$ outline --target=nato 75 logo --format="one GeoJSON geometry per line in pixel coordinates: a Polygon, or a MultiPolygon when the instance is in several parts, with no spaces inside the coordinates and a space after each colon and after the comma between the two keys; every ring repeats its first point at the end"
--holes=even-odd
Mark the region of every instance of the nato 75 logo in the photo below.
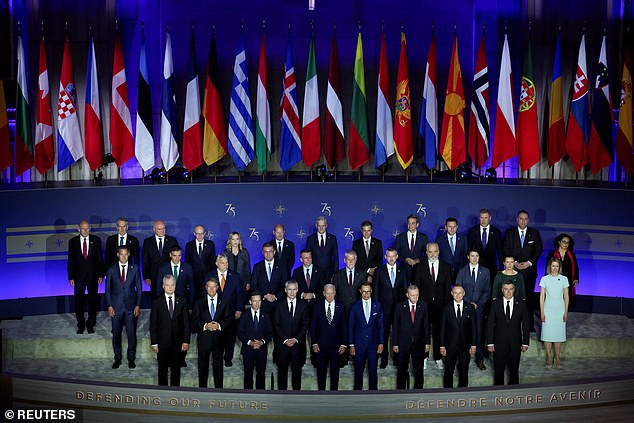
{"type": "Polygon", "coordinates": [[[417,208],[417,214],[422,215],[423,217],[427,217],[426,216],[427,210],[426,212],[427,207],[423,206],[423,204],[422,203],[418,203],[416,204],[417,208]]]}
{"type": "Polygon", "coordinates": [[[236,207],[232,204],[234,203],[225,203],[226,208],[227,206],[225,213],[234,217],[236,216],[236,207]]]}
{"type": "Polygon", "coordinates": [[[250,239],[254,239],[257,241],[259,241],[259,233],[256,229],[255,227],[250,227],[249,230],[250,232],[249,237],[250,239]]]}
{"type": "Polygon", "coordinates": [[[345,227],[346,232],[344,236],[344,238],[348,238],[351,240],[355,239],[354,238],[354,230],[350,230],[352,229],[349,227],[345,227]]]}
{"type": "Polygon", "coordinates": [[[322,202],[321,204],[322,206],[321,213],[327,216],[331,216],[331,206],[326,202],[322,202]]]}

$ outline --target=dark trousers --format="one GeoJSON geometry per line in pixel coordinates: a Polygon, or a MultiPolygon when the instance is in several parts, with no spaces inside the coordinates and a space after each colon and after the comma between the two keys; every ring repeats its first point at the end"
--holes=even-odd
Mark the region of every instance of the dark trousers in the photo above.
{"type": "Polygon", "coordinates": [[[75,315],[76,313],[77,325],[78,329],[83,330],[86,326],[89,328],[94,328],[96,321],[96,313],[98,301],[98,284],[96,280],[90,281],[83,281],[75,280],[74,291],[75,315]],[[85,308],[84,303],[85,299],[84,294],[87,289],[88,316],[88,320],[86,321],[84,313],[85,308]]]}
{"type": "Polygon", "coordinates": [[[165,348],[159,347],[159,351],[157,355],[158,365],[158,384],[161,386],[168,386],[168,368],[170,373],[169,382],[169,386],[180,386],[180,375],[181,343],[176,346],[172,346],[165,348]]]}
{"type": "Polygon", "coordinates": [[[397,381],[397,389],[406,389],[407,385],[409,365],[411,356],[414,380],[413,389],[423,389],[424,381],[424,356],[425,354],[424,349],[416,348],[412,349],[411,346],[407,349],[403,349],[401,344],[398,356],[397,381]]]}
{"type": "Polygon", "coordinates": [[[223,328],[224,336],[225,341],[223,346],[224,350],[224,362],[232,362],[234,354],[237,333],[238,321],[234,319],[226,328],[223,328]]]}
{"type": "Polygon", "coordinates": [[[321,349],[319,353],[316,353],[317,365],[317,374],[318,390],[326,390],[326,385],[327,372],[330,368],[330,391],[337,391],[339,383],[340,355],[338,351],[339,346],[334,346],[331,350],[321,349]]]}
{"type": "Polygon", "coordinates": [[[214,387],[219,389],[223,388],[223,360],[222,356],[223,348],[223,344],[220,339],[216,339],[213,341],[209,339],[200,339],[204,336],[199,333],[198,338],[198,360],[197,358],[198,367],[199,387],[208,387],[209,366],[210,356],[212,361],[212,371],[214,383],[214,387]]]}
{"type": "Polygon", "coordinates": [[[429,314],[429,319],[431,327],[432,344],[432,351],[430,354],[429,352],[424,354],[424,358],[431,357],[435,360],[441,360],[442,356],[440,353],[440,332],[442,312],[442,306],[438,309],[430,309],[429,314]]]}
{"type": "Polygon", "coordinates": [[[244,374],[244,389],[253,389],[253,373],[255,368],[256,374],[255,389],[265,390],[265,377],[267,358],[267,346],[265,345],[257,350],[253,350],[243,354],[244,374]]]}
{"type": "Polygon", "coordinates": [[[525,283],[526,297],[526,304],[528,309],[529,319],[529,328],[534,331],[535,325],[534,326],[535,313],[536,311],[540,310],[540,306],[539,299],[540,293],[535,293],[536,277],[536,273],[531,271],[531,268],[526,269],[518,271],[522,274],[525,283]]]}
{"type": "Polygon", "coordinates": [[[121,361],[122,357],[122,332],[124,325],[125,327],[128,341],[127,354],[127,361],[135,361],[136,357],[136,344],[137,340],[136,336],[137,318],[134,316],[132,311],[121,310],[123,311],[115,310],[115,315],[112,319],[112,327],[113,339],[112,341],[115,358],[116,361],[121,361]]]}
{"type": "Polygon", "coordinates": [[[452,388],[453,386],[454,371],[457,366],[459,379],[458,387],[468,387],[468,372],[470,360],[470,355],[468,351],[447,351],[443,380],[443,386],[446,388],[452,388]]]}
{"type": "Polygon", "coordinates": [[[278,390],[288,390],[288,369],[291,368],[292,390],[301,390],[302,369],[304,360],[301,356],[300,346],[305,349],[305,344],[298,343],[291,347],[282,346],[280,351],[277,354],[277,362],[276,362],[278,370],[277,374],[278,378],[278,390]]]}
{"type": "Polygon", "coordinates": [[[476,328],[474,336],[476,348],[475,361],[477,363],[481,363],[484,358],[484,349],[485,351],[483,336],[484,326],[484,310],[482,307],[478,307],[475,311],[475,318],[476,328]]]}
{"type": "Polygon", "coordinates": [[[494,362],[494,385],[504,385],[505,377],[505,370],[508,365],[509,371],[509,385],[519,384],[519,368],[521,352],[519,348],[517,351],[511,351],[509,346],[497,346],[493,354],[494,362]]]}
{"type": "Polygon", "coordinates": [[[369,376],[369,390],[378,390],[378,384],[377,365],[378,361],[377,346],[373,346],[368,346],[361,348],[356,348],[354,359],[355,370],[354,371],[354,390],[362,390],[363,384],[363,379],[366,360],[368,364],[369,376]]]}
{"type": "MultiPolygon", "coordinates": [[[[391,336],[391,332],[394,310],[394,308],[388,310],[384,310],[384,334],[385,336],[384,349],[380,357],[381,358],[380,362],[381,366],[386,366],[388,363],[391,350],[390,346],[391,336]]],[[[398,363],[397,353],[393,353],[394,355],[394,362],[398,363]]]]}

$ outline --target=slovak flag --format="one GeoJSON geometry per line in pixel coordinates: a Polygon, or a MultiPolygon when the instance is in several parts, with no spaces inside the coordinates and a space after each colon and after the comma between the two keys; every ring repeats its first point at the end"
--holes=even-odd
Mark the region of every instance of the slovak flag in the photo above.
{"type": "Polygon", "coordinates": [[[590,129],[589,102],[589,82],[587,77],[585,35],[583,35],[581,41],[579,50],[578,61],[575,75],[572,82],[572,99],[566,135],[566,151],[577,172],[579,172],[587,164],[587,144],[589,139],[590,129]]]}
{"type": "Polygon", "coordinates": [[[72,73],[72,63],[70,51],[70,45],[68,36],[66,36],[60,80],[60,84],[58,100],[58,173],[70,166],[84,156],[76,105],[76,91],[72,73]]]}

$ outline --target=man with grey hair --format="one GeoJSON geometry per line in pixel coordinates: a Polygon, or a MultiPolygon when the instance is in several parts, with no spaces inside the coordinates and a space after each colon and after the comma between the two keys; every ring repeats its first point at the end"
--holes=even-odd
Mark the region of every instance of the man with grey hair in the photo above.
{"type": "Polygon", "coordinates": [[[313,263],[324,271],[326,276],[326,280],[330,280],[332,276],[339,267],[338,248],[336,236],[326,231],[328,226],[327,220],[324,216],[320,216],[316,220],[315,224],[317,232],[307,237],[306,244],[306,249],[312,252],[313,263]]]}
{"type": "Polygon", "coordinates": [[[335,286],[338,295],[338,299],[343,303],[346,309],[347,314],[351,304],[355,301],[360,298],[359,289],[362,283],[367,280],[367,272],[356,267],[357,255],[354,250],[350,250],[345,253],[344,257],[345,267],[339,270],[333,275],[332,282],[335,286]]]}

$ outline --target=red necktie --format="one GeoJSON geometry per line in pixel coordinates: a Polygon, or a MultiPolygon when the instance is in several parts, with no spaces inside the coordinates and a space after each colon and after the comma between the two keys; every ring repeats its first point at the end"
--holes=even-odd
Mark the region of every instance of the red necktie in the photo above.
{"type": "Polygon", "coordinates": [[[84,238],[83,246],[82,248],[82,252],[84,260],[86,260],[88,255],[88,251],[87,242],[86,238],[84,238]]]}
{"type": "Polygon", "coordinates": [[[411,308],[411,317],[412,323],[414,323],[415,317],[415,305],[412,305],[411,308]]]}
{"type": "Polygon", "coordinates": [[[122,265],[122,269],[121,276],[122,285],[125,285],[126,279],[125,269],[125,265],[122,265]]]}
{"type": "Polygon", "coordinates": [[[435,282],[436,278],[435,275],[435,271],[434,264],[432,264],[431,267],[431,272],[432,282],[435,282]]]}
{"type": "Polygon", "coordinates": [[[310,289],[310,287],[311,279],[310,274],[308,269],[306,269],[306,284],[308,289],[310,289]]]}
{"type": "Polygon", "coordinates": [[[413,234],[410,241],[410,249],[413,254],[415,243],[415,237],[413,234]]]}

